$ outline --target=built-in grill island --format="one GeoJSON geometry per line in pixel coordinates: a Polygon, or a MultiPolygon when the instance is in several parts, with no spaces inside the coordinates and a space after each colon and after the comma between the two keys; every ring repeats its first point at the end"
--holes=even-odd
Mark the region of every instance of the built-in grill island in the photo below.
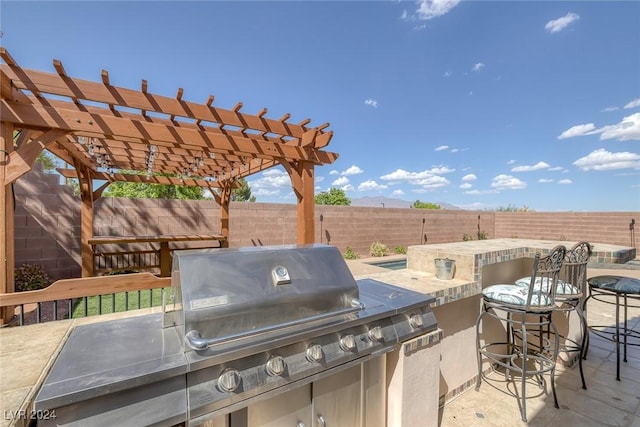
{"type": "MultiPolygon", "coordinates": [[[[340,253],[334,246],[310,245],[191,250],[174,252],[171,295],[167,295],[164,312],[75,327],[69,336],[36,398],[35,410],[55,410],[56,419],[49,422],[59,425],[198,425],[208,421],[216,425],[233,426],[251,424],[241,412],[260,402],[306,387],[326,378],[340,375],[396,348],[398,344],[436,329],[436,320],[430,307],[432,297],[369,279],[355,281],[340,253]]],[[[319,414],[300,418],[291,427],[341,425],[319,414]]]]}

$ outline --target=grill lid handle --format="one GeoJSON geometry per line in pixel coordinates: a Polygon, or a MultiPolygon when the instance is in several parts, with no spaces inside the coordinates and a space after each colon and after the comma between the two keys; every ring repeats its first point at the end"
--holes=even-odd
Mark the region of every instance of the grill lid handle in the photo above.
{"type": "Polygon", "coordinates": [[[304,318],[265,327],[242,332],[219,338],[209,339],[203,338],[198,330],[191,330],[185,334],[185,341],[187,346],[194,350],[204,350],[211,346],[219,343],[225,341],[244,338],[260,334],[297,326],[303,324],[308,325],[330,319],[334,317],[345,315],[363,310],[366,306],[359,300],[355,298],[351,302],[352,307],[328,313],[324,313],[304,318]]]}

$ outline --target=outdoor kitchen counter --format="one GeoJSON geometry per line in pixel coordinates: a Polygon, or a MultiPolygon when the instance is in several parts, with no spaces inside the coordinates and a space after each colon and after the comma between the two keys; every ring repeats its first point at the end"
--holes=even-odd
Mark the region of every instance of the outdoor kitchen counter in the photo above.
{"type": "MultiPolygon", "coordinates": [[[[408,250],[406,269],[392,270],[374,265],[382,259],[378,258],[351,260],[346,261],[356,279],[370,278],[433,296],[436,300],[434,306],[439,306],[470,297],[481,294],[483,285],[505,282],[509,283],[521,277],[529,276],[533,258],[537,252],[544,254],[555,246],[561,244],[570,248],[577,242],[521,239],[492,239],[486,240],[410,246],[408,250]],[[448,258],[457,261],[453,280],[440,280],[435,276],[435,258],[448,258]]],[[[622,264],[634,259],[636,255],[636,248],[598,243],[592,243],[594,252],[590,262],[590,266],[609,264],[622,264]]],[[[405,257],[393,255],[384,258],[385,262],[404,258],[405,257]]]]}
{"type": "Polygon", "coordinates": [[[62,320],[19,327],[4,328],[0,329],[0,426],[19,426],[28,425],[28,419],[36,395],[48,372],[67,339],[73,327],[81,325],[143,315],[161,311],[159,307],[77,319],[62,320]]]}
{"type": "MultiPolygon", "coordinates": [[[[483,277],[483,268],[496,263],[506,267],[509,262],[524,259],[533,259],[536,253],[545,254],[557,245],[564,245],[568,250],[578,242],[572,241],[540,240],[528,239],[496,239],[410,246],[407,255],[407,265],[409,269],[430,273],[435,273],[434,259],[439,258],[448,258],[456,261],[456,270],[454,279],[471,281],[479,284],[498,283],[504,278],[498,278],[497,282],[488,277],[483,277]]],[[[593,254],[590,261],[590,265],[601,264],[623,264],[636,258],[636,248],[594,242],[590,242],[593,247],[593,254]]],[[[520,276],[528,276],[530,272],[524,271],[520,276]]],[[[520,277],[513,277],[513,281],[520,277]]]]}

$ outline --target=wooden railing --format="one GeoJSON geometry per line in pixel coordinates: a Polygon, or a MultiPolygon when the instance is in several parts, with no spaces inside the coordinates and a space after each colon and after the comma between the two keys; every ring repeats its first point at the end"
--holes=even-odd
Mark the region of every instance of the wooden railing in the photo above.
{"type": "Polygon", "coordinates": [[[94,252],[94,274],[99,275],[106,273],[132,271],[137,272],[142,271],[159,272],[160,268],[160,250],[142,250],[139,251],[103,252],[94,252]]]}
{"type": "Polygon", "coordinates": [[[73,317],[74,308],[81,307],[83,312],[79,317],[90,315],[88,307],[90,302],[98,304],[95,315],[105,312],[123,311],[132,309],[136,300],[136,308],[140,308],[141,292],[148,291],[149,305],[160,305],[154,302],[154,290],[162,295],[164,288],[171,287],[171,279],[167,277],[158,277],[146,272],[139,273],[97,277],[58,280],[46,288],[39,290],[0,294],[0,308],[9,307],[17,307],[19,312],[13,322],[22,325],[28,323],[40,323],[41,321],[56,320],[73,317]],[[25,322],[25,307],[33,309],[28,311],[32,317],[25,322]],[[103,310],[103,303],[107,300],[107,307],[110,297],[111,309],[103,310]],[[116,310],[118,304],[122,310],[116,310]]]}

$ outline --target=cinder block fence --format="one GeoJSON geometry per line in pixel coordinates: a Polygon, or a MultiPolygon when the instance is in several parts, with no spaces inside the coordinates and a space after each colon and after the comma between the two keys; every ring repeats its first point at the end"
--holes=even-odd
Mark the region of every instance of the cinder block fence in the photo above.
{"type": "MultiPolygon", "coordinates": [[[[515,238],[583,240],[627,246],[631,246],[631,234],[629,228],[631,220],[640,221],[640,212],[508,212],[379,208],[332,206],[316,206],[316,241],[336,245],[343,253],[348,247],[362,256],[368,256],[371,244],[376,240],[388,246],[391,254],[395,248],[418,244],[462,241],[465,234],[475,236],[478,228],[490,238],[515,238]]],[[[80,277],[80,201],[69,186],[59,185],[57,175],[43,173],[36,169],[15,183],[16,204],[15,219],[15,250],[16,266],[24,263],[41,264],[53,279],[80,277]]],[[[139,235],[220,232],[219,208],[214,201],[198,201],[103,198],[95,202],[95,235],[139,235]]],[[[290,244],[296,242],[296,206],[291,204],[252,203],[232,202],[230,210],[230,247],[258,245],[290,244]]]]}

